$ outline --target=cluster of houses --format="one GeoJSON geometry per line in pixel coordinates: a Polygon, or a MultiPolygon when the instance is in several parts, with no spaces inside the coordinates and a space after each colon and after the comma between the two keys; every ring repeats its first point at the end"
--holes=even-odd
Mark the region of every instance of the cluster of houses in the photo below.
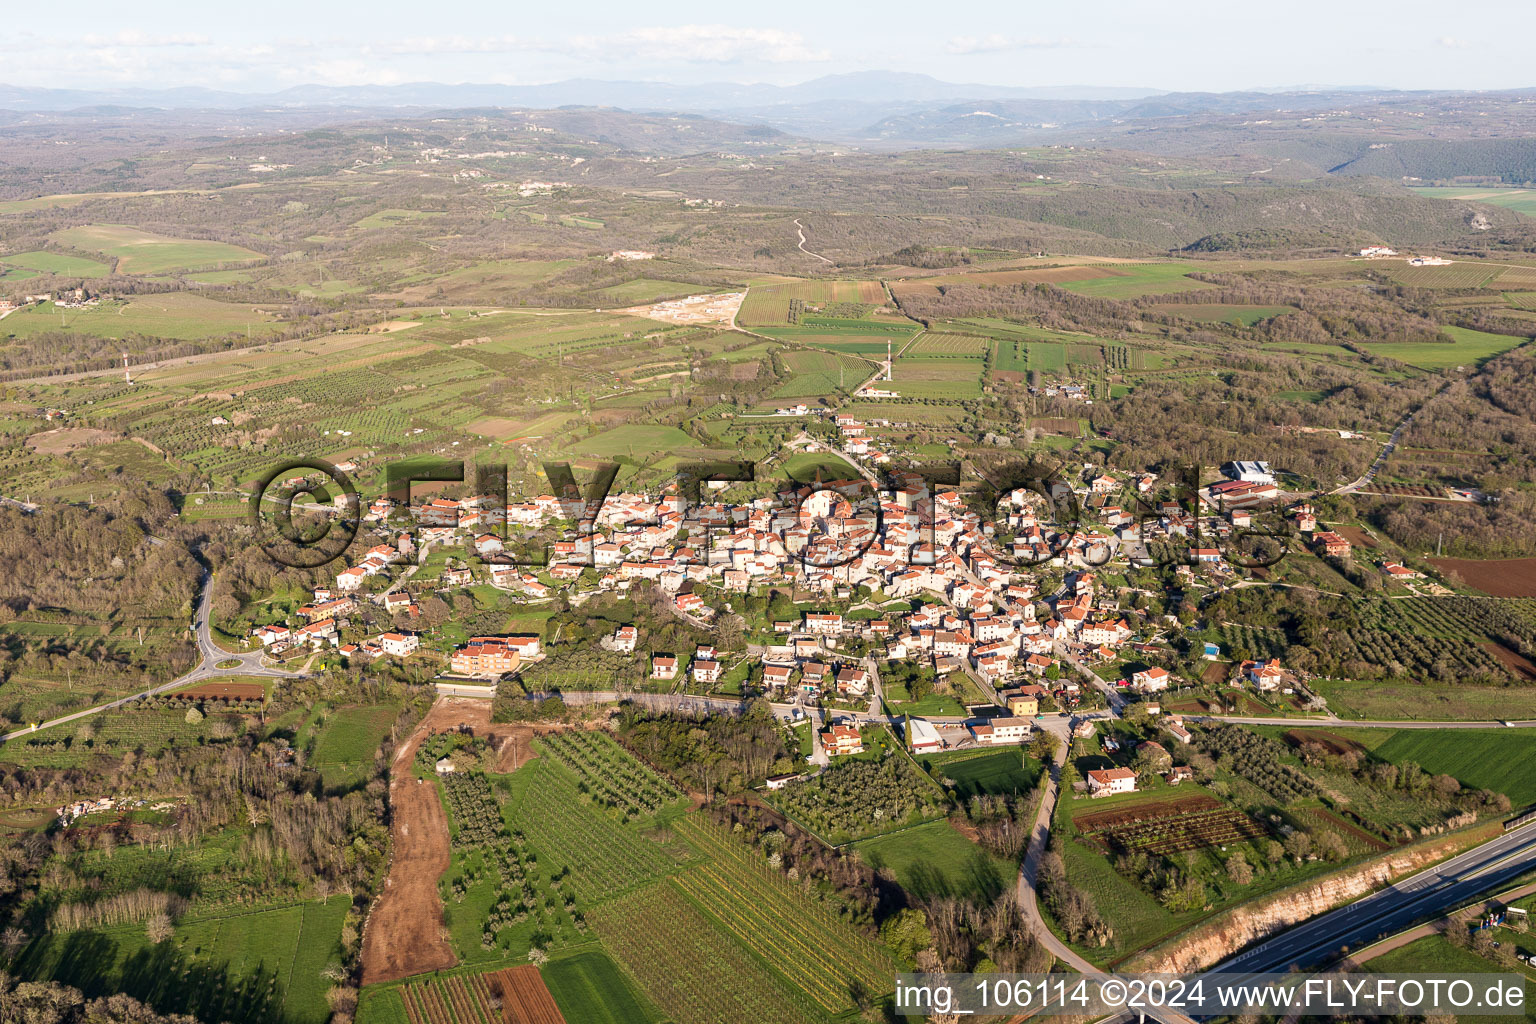
{"type": "Polygon", "coordinates": [[[835,424],[841,435],[844,451],[851,455],[864,458],[878,464],[889,464],[892,458],[886,453],[871,446],[867,425],[851,415],[839,413],[835,417],[835,424]]]}
{"type": "Polygon", "coordinates": [[[1030,394],[1051,398],[1059,397],[1081,402],[1088,405],[1093,405],[1088,386],[1072,383],[1047,382],[1039,386],[1032,386],[1028,389],[1030,394]]]}
{"type": "MultiPolygon", "coordinates": [[[[774,494],[734,503],[716,499],[716,486],[691,502],[674,486],[657,495],[625,492],[590,502],[573,493],[506,500],[436,497],[404,510],[385,497],[372,502],[363,518],[394,543],[378,543],[300,611],[304,627],[265,626],[255,631],[259,643],[276,654],[297,645],[340,646],[339,629],[365,582],[431,545],[471,545],[484,564],[441,572],[439,585],[463,585],[480,579],[538,602],[575,582],[622,596],[640,582],[661,588],[679,615],[704,625],[717,614],[714,605],[767,584],[849,601],[858,586],[911,604],[899,614],[860,619],[825,610],[771,625],[778,637],[761,653],[763,687],[770,695],[857,702],[871,695],[865,667],[835,653],[844,640],[861,640],[878,658],[919,663],[940,677],[962,670],[999,692],[1033,685],[1070,709],[1080,694],[1061,661],[1108,662],[1137,640],[1113,595],[1102,595],[1093,569],[1117,548],[1188,539],[1192,568],[1228,572],[1219,549],[1194,546],[1196,535],[1228,536],[1250,523],[1250,505],[1279,495],[1273,471],[1264,461],[1235,461],[1221,467],[1227,479],[1206,489],[1210,499],[1194,511],[1172,501],[1133,511],[1117,502],[1121,494],[1149,495],[1158,480],[1154,474],[1115,474],[1088,466],[1077,483],[1052,482],[1049,497],[1084,496],[1091,514],[1067,528],[1053,521],[1046,496],[1027,486],[1006,491],[985,518],[956,489],[932,491],[919,474],[894,471],[889,489],[876,492],[862,478],[788,487],[774,494]],[[540,565],[517,564],[505,555],[511,534],[556,529],[540,565]],[[1064,586],[1049,595],[1039,592],[1037,568],[1065,569],[1064,586]],[[401,533],[394,520],[403,513],[415,528],[401,533]]],[[[451,657],[452,673],[481,678],[513,672],[541,654],[537,637],[474,637],[451,657]]],[[[729,670],[716,651],[652,655],[651,678],[714,684],[729,670]]],[[[348,655],[408,657],[421,643],[412,633],[390,632],[342,649],[348,655]]],[[[1348,541],[1318,528],[1315,511],[1301,504],[1288,511],[1324,554],[1347,558],[1348,541]]],[[[1166,669],[1138,671],[1124,684],[1146,695],[1168,688],[1166,669]]],[[[839,413],[834,421],[847,446],[867,446],[864,423],[839,413]]],[[[410,611],[410,594],[374,584],[387,611],[410,611]]],[[[604,645],[634,654],[633,626],[604,645]]],[[[976,742],[1009,735],[992,722],[976,742]]],[[[1384,571],[1410,579],[1412,571],[1394,564],[1384,571]]]]}
{"type": "MultiPolygon", "coordinates": [[[[1124,765],[1086,771],[1084,779],[1089,796],[1100,797],[1135,792],[1137,788],[1137,772],[1124,765]]],[[[1164,746],[1155,740],[1146,740],[1136,744],[1132,753],[1139,758],[1147,754],[1145,761],[1171,786],[1193,779],[1193,771],[1188,765],[1174,765],[1172,756],[1164,746]]],[[[1194,737],[1179,717],[1171,717],[1161,723],[1163,730],[1173,737],[1178,744],[1189,745],[1194,737]]],[[[1121,745],[1112,735],[1104,737],[1103,748],[1107,753],[1120,753],[1121,745]]],[[[1086,734],[1091,735],[1093,730],[1092,723],[1082,723],[1087,727],[1086,734]]]]}

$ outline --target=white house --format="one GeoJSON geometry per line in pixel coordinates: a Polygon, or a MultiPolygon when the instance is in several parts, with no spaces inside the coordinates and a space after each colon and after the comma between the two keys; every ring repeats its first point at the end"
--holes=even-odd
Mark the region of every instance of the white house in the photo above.
{"type": "Polygon", "coordinates": [[[1136,777],[1134,772],[1126,768],[1117,767],[1108,769],[1091,770],[1086,773],[1089,792],[1094,796],[1134,792],[1136,788],[1135,783],[1136,777]]]}
{"type": "Polygon", "coordinates": [[[380,645],[385,653],[395,656],[404,657],[417,650],[419,646],[419,639],[416,635],[395,633],[391,632],[380,635],[380,645]]]}

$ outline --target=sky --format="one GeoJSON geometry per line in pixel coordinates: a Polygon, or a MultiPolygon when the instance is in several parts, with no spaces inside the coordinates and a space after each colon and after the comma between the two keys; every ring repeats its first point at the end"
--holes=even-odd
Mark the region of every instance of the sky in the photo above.
{"type": "Polygon", "coordinates": [[[1105,0],[1094,3],[976,0],[957,8],[892,0],[882,4],[796,0],[754,5],[676,0],[640,4],[590,0],[575,4],[477,1],[336,3],[325,0],[261,0],[255,3],[82,0],[65,17],[14,19],[7,28],[0,84],[71,88],[199,86],[245,92],[274,91],[298,85],[384,85],[411,82],[537,84],[578,77],[696,84],[719,81],[791,84],[829,74],[868,70],[919,71],[947,81],[1026,87],[1105,86],[1214,91],[1318,85],[1445,89],[1492,89],[1536,86],[1528,51],[1536,14],[1529,0],[1485,0],[1470,19],[1457,4],[1406,0],[1390,5],[1349,0],[1297,0],[1281,5],[1189,0],[1175,5],[1105,0]]]}

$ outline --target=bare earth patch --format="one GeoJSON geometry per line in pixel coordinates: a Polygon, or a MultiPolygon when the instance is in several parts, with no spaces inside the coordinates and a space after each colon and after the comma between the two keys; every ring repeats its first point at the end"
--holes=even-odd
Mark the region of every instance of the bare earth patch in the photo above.
{"type": "Polygon", "coordinates": [[[390,773],[392,859],[384,891],[368,918],[362,942],[363,984],[394,980],[455,965],[457,960],[443,924],[443,908],[437,882],[450,863],[449,831],[444,809],[433,782],[418,782],[410,771],[417,748],[430,735],[467,727],[476,735],[489,737],[498,752],[498,771],[512,772],[532,758],[528,740],[541,733],[559,731],[564,725],[490,724],[490,701],[442,696],[432,707],[409,738],[397,749],[390,773]]]}
{"type": "Polygon", "coordinates": [[[36,453],[48,455],[61,455],[77,449],[107,444],[117,440],[120,435],[103,429],[80,427],[63,427],[34,434],[26,438],[26,444],[36,453]]]}

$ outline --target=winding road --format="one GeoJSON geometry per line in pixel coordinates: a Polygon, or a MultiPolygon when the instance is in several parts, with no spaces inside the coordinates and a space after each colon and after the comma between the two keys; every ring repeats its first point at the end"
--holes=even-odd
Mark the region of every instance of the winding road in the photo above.
{"type": "Polygon", "coordinates": [[[192,670],[166,683],[96,706],[0,735],[0,742],[8,741],[124,706],[134,701],[221,676],[235,676],[273,678],[298,678],[304,674],[271,668],[262,663],[263,653],[259,651],[241,654],[226,652],[212,641],[210,623],[213,575],[205,569],[200,580],[200,597],[195,613],[194,622],[200,661],[192,670]],[[236,661],[236,665],[220,668],[220,662],[236,661]]]}
{"type": "Polygon", "coordinates": [[[835,265],[833,261],[822,255],[807,249],[805,244],[807,240],[803,226],[798,218],[792,220],[797,229],[798,239],[798,247],[802,252],[819,260],[829,265],[835,265]]]}

